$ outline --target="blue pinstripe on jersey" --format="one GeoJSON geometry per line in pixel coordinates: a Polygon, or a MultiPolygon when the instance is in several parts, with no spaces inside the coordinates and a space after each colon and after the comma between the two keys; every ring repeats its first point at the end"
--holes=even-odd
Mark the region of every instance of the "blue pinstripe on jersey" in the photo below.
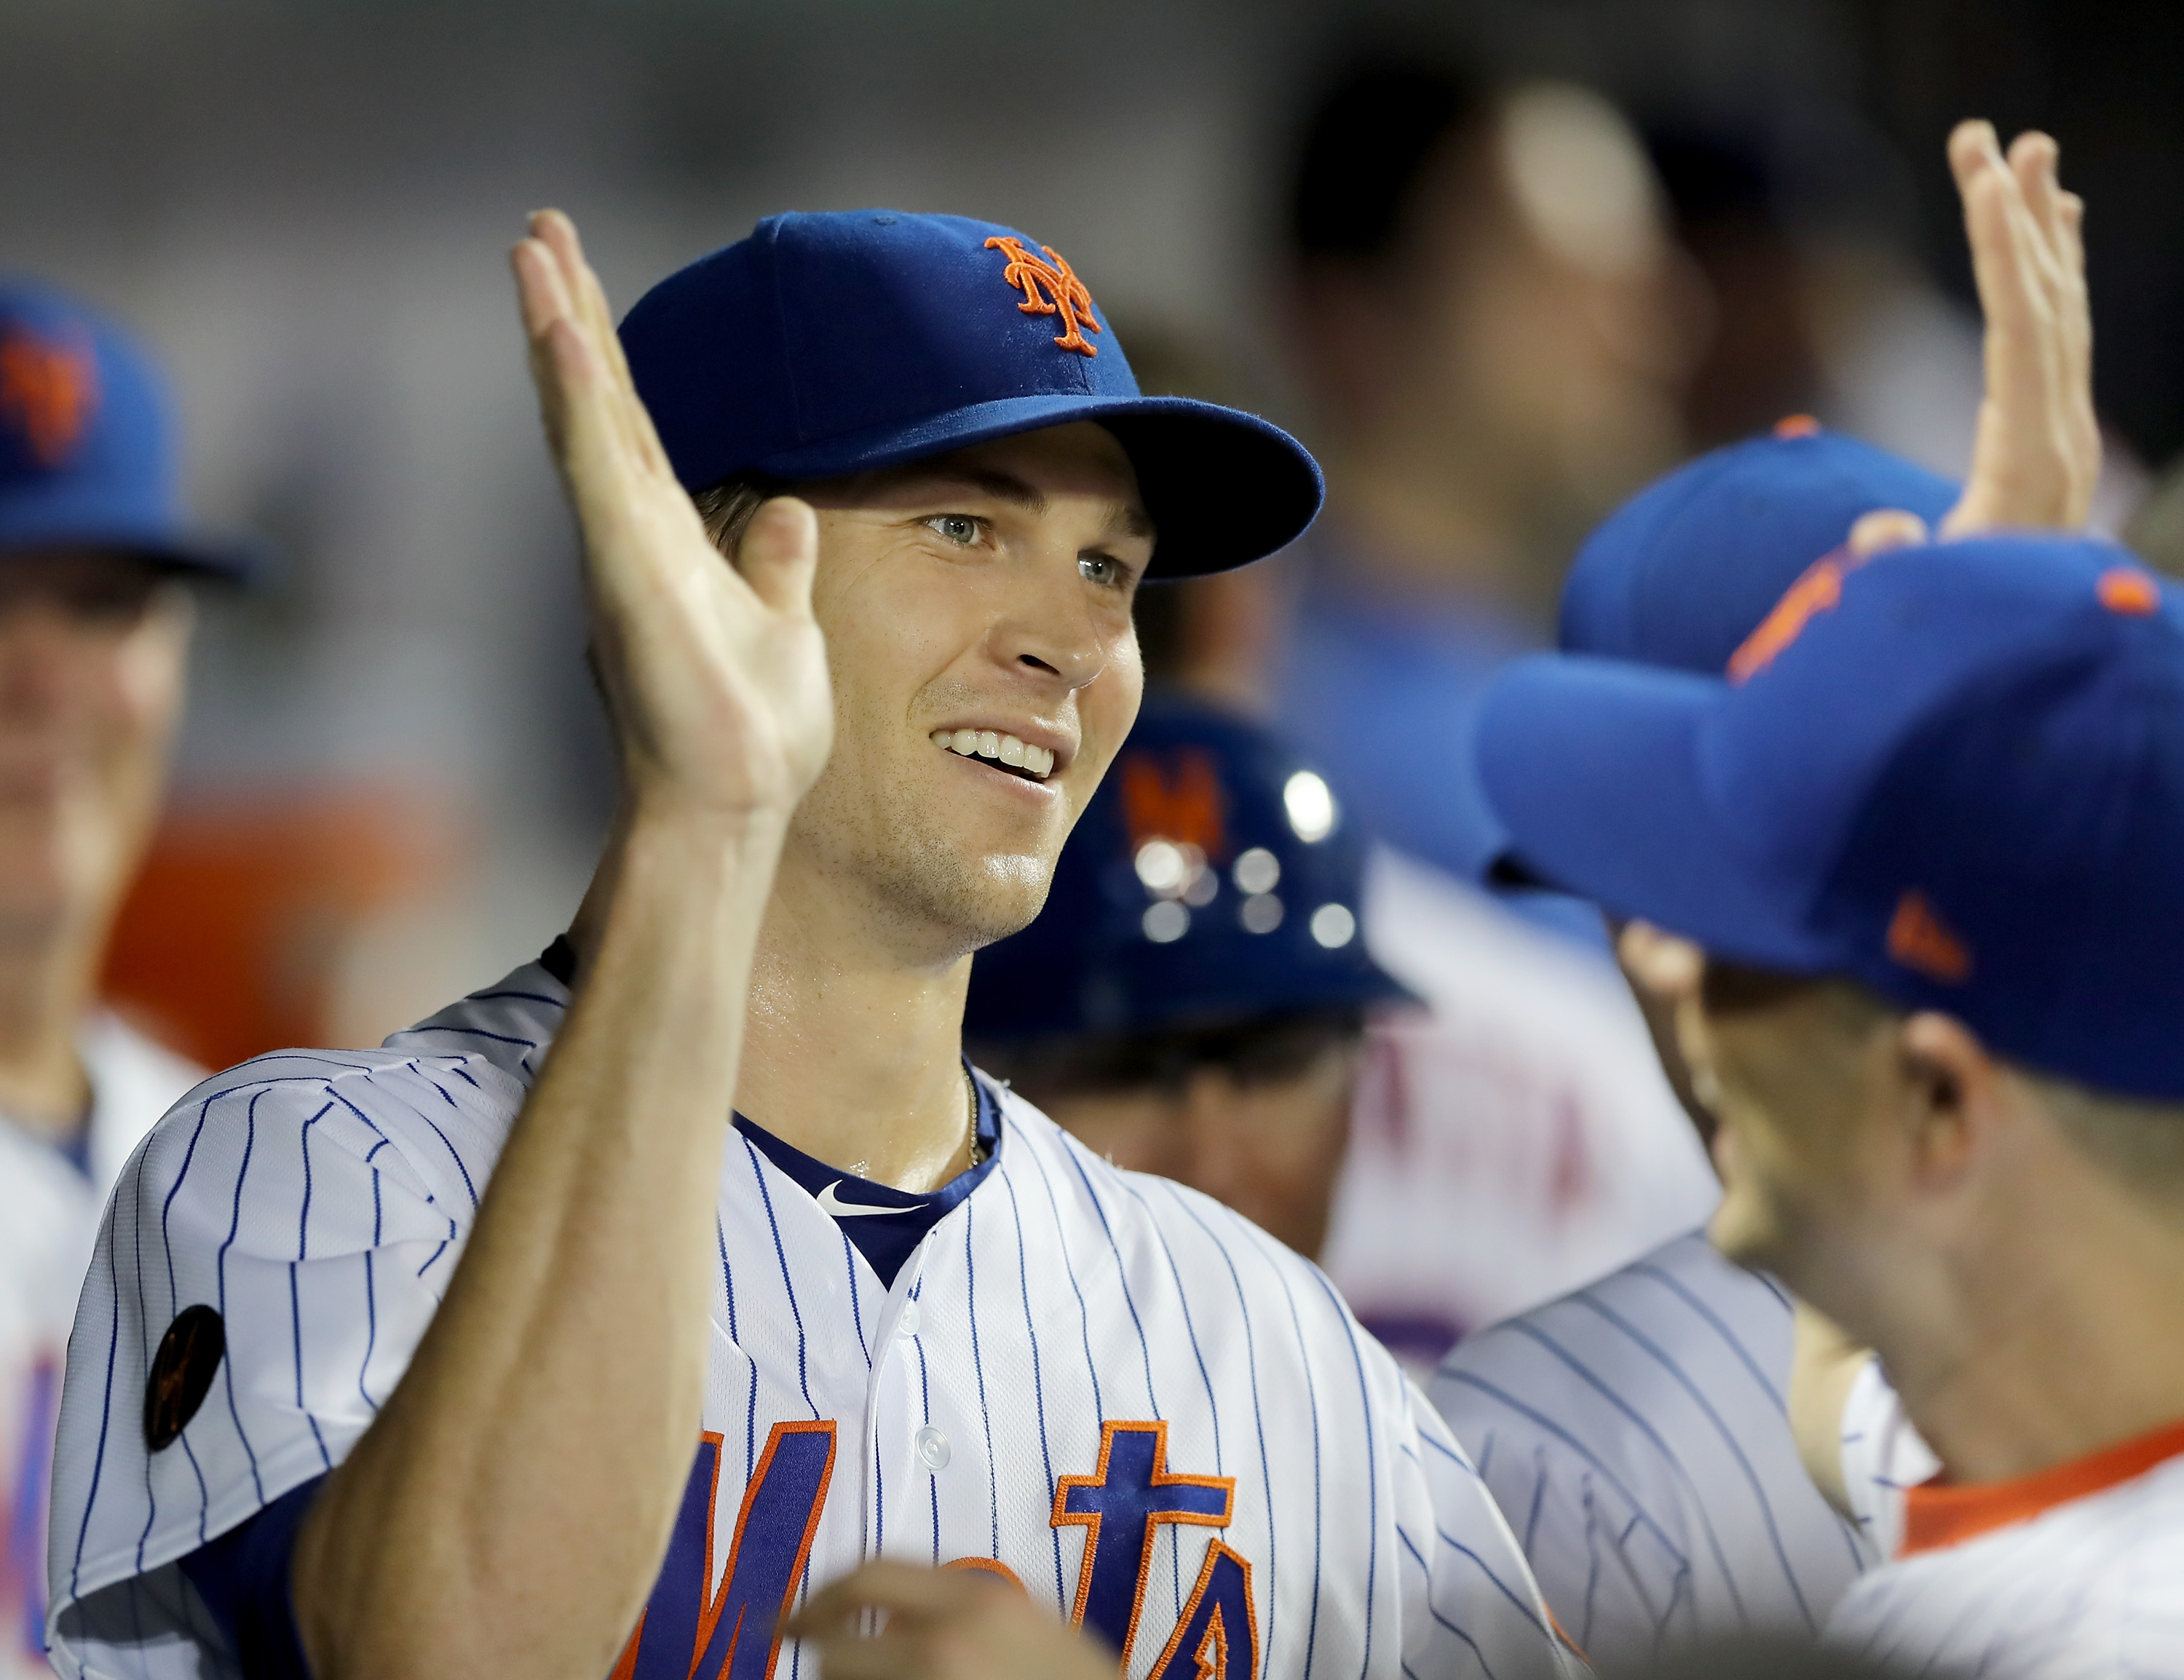
{"type": "MultiPolygon", "coordinates": [[[[843,1449],[798,1594],[866,1555],[997,1558],[1064,1610],[1073,1601],[1084,1545],[1051,1521],[1056,1484],[1093,1471],[1103,1421],[1161,1420],[1173,1472],[1236,1480],[1226,1538],[1248,1562],[1261,1674],[1547,1680],[1561,1661],[1521,1606],[1525,1571],[1490,1502],[1437,1421],[1412,1411],[1400,1374],[1306,1265],[1203,1197],[1115,1172],[1014,1099],[1004,1099],[993,1171],[936,1225],[889,1290],[809,1193],[748,1142],[722,1163],[705,1428],[746,1442],[741,1465],[724,1445],[714,1522],[732,1523],[766,1424],[831,1420],[843,1449]],[[940,1471],[918,1465],[912,1437],[930,1426],[955,1443],[940,1471]],[[921,1323],[899,1334],[906,1301],[921,1304],[921,1323]]],[[[529,969],[369,1054],[276,1056],[209,1083],[146,1148],[114,1204],[79,1338],[55,1506],[72,1532],[75,1564],[56,1626],[61,1658],[131,1680],[180,1680],[164,1653],[189,1654],[192,1611],[172,1577],[175,1558],[344,1456],[400,1375],[465,1252],[476,1205],[560,1012],[554,983],[529,969]],[[148,1455],[131,1427],[127,1371],[192,1291],[217,1301],[231,1328],[223,1404],[193,1418],[184,1435],[201,1468],[148,1455]],[[134,1259],[135,1234],[166,1215],[159,1253],[134,1259]]],[[[1162,1524],[1138,1638],[1148,1653],[1168,1643],[1211,1536],[1162,1524]]]]}

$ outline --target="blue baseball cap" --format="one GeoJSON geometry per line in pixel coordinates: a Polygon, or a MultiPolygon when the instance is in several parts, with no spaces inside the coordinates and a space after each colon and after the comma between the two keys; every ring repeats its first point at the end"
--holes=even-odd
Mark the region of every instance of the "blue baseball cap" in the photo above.
{"type": "Polygon", "coordinates": [[[981,951],[973,960],[964,1030],[972,1039],[1147,1032],[1225,1025],[1277,1013],[1361,1007],[1411,996],[1367,954],[1360,925],[1364,847],[1321,776],[1264,730],[1187,698],[1150,697],[1124,747],[1062,849],[1045,909],[1028,928],[981,951]]]}
{"type": "Polygon", "coordinates": [[[1724,959],[1791,974],[1847,976],[1904,1009],[1938,1008],[1962,1019],[2002,1054],[2110,1092],[2161,1100],[2184,1098],[2184,604],[2121,548],[2098,539],[2012,536],[1901,549],[1788,594],[1738,653],[1736,676],[1702,676],[1582,655],[1540,655],[1516,663],[1488,694],[1479,739],[1484,784],[1528,864],[1563,886],[1685,935],[1724,959]]]}
{"type": "MultiPolygon", "coordinates": [[[[1722,673],[1736,650],[1800,577],[1842,549],[1858,519],[1882,508],[1906,509],[1936,528],[1961,496],[1960,486],[1886,452],[1821,426],[1807,416],[1791,416],[1764,434],[1713,450],[1656,481],[1625,502],[1593,531],[1574,561],[1561,596],[1557,641],[1560,649],[1708,675],[1722,673]]],[[[1490,855],[1489,876],[1509,884],[1527,884],[1527,871],[1504,836],[1490,855]]]]}
{"type": "Polygon", "coordinates": [[[181,515],[172,423],[163,382],[148,355],[120,327],[52,290],[20,280],[0,279],[0,554],[47,547],[124,551],[185,571],[241,581],[251,570],[245,548],[209,539],[190,528],[181,515]]]}
{"type": "Polygon", "coordinates": [[[1158,535],[1150,576],[1173,577],[1224,570],[1272,554],[1300,535],[1316,515],[1324,489],[1318,466],[1299,442],[1258,416],[1187,398],[1144,396],[1103,313],[1066,259],[1009,227],[959,217],[875,210],[771,216],[743,239],[688,265],[651,288],[628,314],[620,331],[634,380],[682,484],[694,492],[744,473],[792,481],[835,477],[889,467],[1011,434],[1084,420],[1106,426],[1128,453],[1158,535]]]}
{"type": "Polygon", "coordinates": [[[1657,481],[1622,504],[1590,537],[1573,564],[1562,593],[1557,644],[1565,652],[1587,653],[1707,674],[1721,673],[1734,652],[1805,570],[1843,547],[1858,518],[1880,509],[1904,509],[1936,528],[1960,498],[1960,487],[1895,455],[1795,415],[1761,436],[1716,449],[1657,481]]]}

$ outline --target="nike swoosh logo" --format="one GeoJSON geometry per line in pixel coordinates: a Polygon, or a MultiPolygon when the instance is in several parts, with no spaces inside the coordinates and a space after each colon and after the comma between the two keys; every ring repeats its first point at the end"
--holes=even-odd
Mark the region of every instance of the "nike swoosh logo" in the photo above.
{"type": "Polygon", "coordinates": [[[836,1218],[880,1215],[903,1212],[908,1210],[895,1207],[847,1204],[839,1200],[835,1194],[840,1181],[837,1180],[827,1186],[815,1199],[822,1210],[836,1218]]]}

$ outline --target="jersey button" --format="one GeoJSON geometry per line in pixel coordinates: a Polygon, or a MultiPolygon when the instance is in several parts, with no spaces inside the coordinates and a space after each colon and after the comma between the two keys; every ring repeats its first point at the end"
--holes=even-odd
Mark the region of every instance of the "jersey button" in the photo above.
{"type": "Polygon", "coordinates": [[[950,1462],[950,1449],[947,1437],[939,1429],[928,1426],[918,1429],[913,1436],[913,1448],[920,1461],[931,1471],[938,1471],[950,1462]]]}
{"type": "Polygon", "coordinates": [[[921,1327],[922,1315],[917,1301],[911,1299],[905,1302],[899,1316],[896,1332],[899,1337],[908,1338],[916,1336],[921,1327]]]}

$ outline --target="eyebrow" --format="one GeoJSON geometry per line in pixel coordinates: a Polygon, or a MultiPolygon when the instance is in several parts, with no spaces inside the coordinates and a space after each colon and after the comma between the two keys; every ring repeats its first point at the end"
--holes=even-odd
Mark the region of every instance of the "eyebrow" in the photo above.
{"type": "MultiPolygon", "coordinates": [[[[1048,498],[1036,487],[1009,473],[992,469],[950,465],[933,467],[916,475],[932,482],[962,485],[1037,516],[1045,514],[1050,506],[1048,498]]],[[[1150,540],[1156,536],[1154,523],[1142,509],[1117,501],[1110,504],[1110,522],[1121,525],[1128,535],[1150,540]]]]}

